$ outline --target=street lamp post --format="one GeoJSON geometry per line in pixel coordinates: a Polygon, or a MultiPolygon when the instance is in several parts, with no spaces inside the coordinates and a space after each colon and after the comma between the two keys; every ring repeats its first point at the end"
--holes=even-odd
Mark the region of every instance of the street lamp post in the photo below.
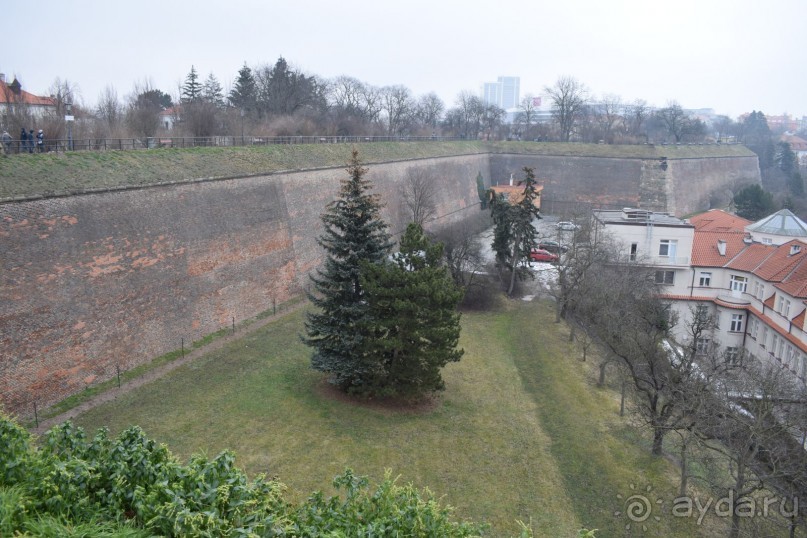
{"type": "Polygon", "coordinates": [[[68,144],[67,149],[73,151],[72,134],[72,123],[75,118],[71,115],[72,109],[72,105],[70,102],[66,102],[65,105],[66,112],[65,119],[67,126],[68,144]]]}

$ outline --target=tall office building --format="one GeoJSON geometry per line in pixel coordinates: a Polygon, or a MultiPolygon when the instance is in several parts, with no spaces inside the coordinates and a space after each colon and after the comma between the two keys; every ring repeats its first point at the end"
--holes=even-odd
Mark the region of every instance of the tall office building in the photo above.
{"type": "Polygon", "coordinates": [[[488,104],[493,104],[505,110],[514,108],[518,106],[520,98],[520,77],[511,77],[499,76],[496,82],[483,83],[483,101],[488,104]]]}
{"type": "Polygon", "coordinates": [[[519,105],[520,95],[520,77],[512,77],[500,76],[498,78],[498,82],[501,86],[500,107],[506,110],[517,107],[519,105]]]}

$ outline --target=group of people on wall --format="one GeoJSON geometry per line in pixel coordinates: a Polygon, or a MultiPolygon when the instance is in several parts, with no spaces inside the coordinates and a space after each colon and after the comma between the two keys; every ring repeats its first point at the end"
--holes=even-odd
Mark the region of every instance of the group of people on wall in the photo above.
{"type": "MultiPolygon", "coordinates": [[[[17,153],[33,153],[36,151],[42,153],[46,151],[44,131],[40,128],[36,134],[32,128],[27,133],[24,127],[20,132],[19,140],[17,140],[17,153]]],[[[15,142],[7,131],[4,129],[0,136],[3,151],[7,155],[12,152],[12,147],[15,142]]]]}

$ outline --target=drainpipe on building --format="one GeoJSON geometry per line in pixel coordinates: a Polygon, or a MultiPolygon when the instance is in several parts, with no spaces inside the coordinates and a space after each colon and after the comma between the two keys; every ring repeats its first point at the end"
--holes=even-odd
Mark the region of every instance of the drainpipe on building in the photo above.
{"type": "Polygon", "coordinates": [[[692,272],[692,277],[690,289],[690,297],[693,297],[694,295],[694,288],[695,272],[695,268],[693,267],[691,268],[692,272]]]}

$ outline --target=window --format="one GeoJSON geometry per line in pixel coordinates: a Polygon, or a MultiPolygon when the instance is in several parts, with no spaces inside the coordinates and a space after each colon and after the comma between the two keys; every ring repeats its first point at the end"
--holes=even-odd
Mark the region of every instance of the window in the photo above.
{"type": "Polygon", "coordinates": [[[771,238],[763,237],[762,239],[762,243],[765,244],[772,244],[772,240],[771,238]]]}
{"type": "Polygon", "coordinates": [[[756,297],[760,300],[764,300],[764,295],[765,285],[761,283],[759,285],[759,293],[756,297]]]}
{"type": "Polygon", "coordinates": [[[728,364],[737,365],[740,363],[740,349],[737,347],[727,347],[725,353],[725,359],[728,364]]]}
{"type": "Polygon", "coordinates": [[[786,347],[785,358],[787,366],[792,369],[795,369],[795,350],[789,343],[786,347]]]}
{"type": "Polygon", "coordinates": [[[772,356],[776,357],[777,348],[779,344],[779,337],[777,334],[773,334],[771,345],[769,351],[772,356]]]}
{"type": "Polygon", "coordinates": [[[789,316],[790,308],[791,304],[789,300],[784,300],[784,303],[783,308],[781,312],[784,317],[788,317],[789,316]]]}
{"type": "Polygon", "coordinates": [[[699,282],[699,286],[704,287],[710,287],[712,273],[710,272],[702,272],[700,273],[699,282]]]}
{"type": "Polygon", "coordinates": [[[743,324],[744,314],[732,314],[730,326],[729,331],[732,332],[741,332],[743,329],[743,324]]]}
{"type": "Polygon", "coordinates": [[[632,243],[630,247],[630,261],[636,261],[638,252],[638,243],[632,243]]]}
{"type": "Polygon", "coordinates": [[[696,341],[696,353],[700,355],[707,354],[709,352],[711,343],[710,339],[706,338],[701,338],[696,341]]]}
{"type": "Polygon", "coordinates": [[[670,270],[668,271],[655,271],[655,283],[660,284],[670,285],[674,284],[674,279],[675,271],[670,270]]]}
{"type": "Polygon", "coordinates": [[[756,318],[750,318],[749,321],[750,335],[752,339],[756,340],[759,324],[759,320],[756,318]]]}
{"type": "Polygon", "coordinates": [[[798,371],[799,371],[799,376],[804,380],[807,376],[807,361],[802,353],[798,353],[796,358],[798,371]]]}
{"type": "Polygon", "coordinates": [[[766,326],[764,327],[763,328],[762,337],[760,345],[763,349],[766,348],[767,344],[768,336],[768,327],[766,326]]]}
{"type": "Polygon", "coordinates": [[[676,254],[677,240],[660,239],[659,256],[665,257],[675,258],[676,254]]]}
{"type": "Polygon", "coordinates": [[[735,275],[731,275],[730,282],[730,288],[732,291],[745,292],[747,288],[747,278],[745,277],[735,275]]]}

